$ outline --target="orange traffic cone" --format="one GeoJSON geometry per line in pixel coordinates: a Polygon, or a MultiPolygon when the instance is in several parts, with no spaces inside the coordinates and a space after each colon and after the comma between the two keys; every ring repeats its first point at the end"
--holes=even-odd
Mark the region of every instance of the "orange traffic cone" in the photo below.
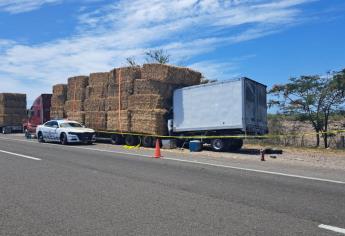
{"type": "Polygon", "coordinates": [[[160,147],[160,143],[159,139],[156,139],[156,143],[155,148],[154,158],[160,158],[161,156],[160,147]]]}

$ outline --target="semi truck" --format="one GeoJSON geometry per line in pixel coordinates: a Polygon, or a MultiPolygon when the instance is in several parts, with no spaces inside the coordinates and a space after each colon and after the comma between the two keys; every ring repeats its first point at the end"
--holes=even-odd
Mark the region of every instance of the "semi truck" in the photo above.
{"type": "MultiPolygon", "coordinates": [[[[167,119],[167,123],[170,139],[174,139],[179,142],[194,139],[198,139],[203,143],[209,144],[214,151],[237,150],[241,148],[243,144],[243,138],[247,135],[259,135],[268,133],[267,122],[267,109],[266,86],[248,78],[247,77],[235,79],[193,86],[175,90],[173,94],[173,108],[167,119]],[[228,137],[230,136],[238,136],[241,138],[228,137]]],[[[151,136],[114,133],[98,132],[97,135],[98,140],[103,140],[110,139],[113,144],[119,144],[136,145],[140,143],[144,146],[153,146],[155,138],[151,136]]],[[[164,139],[169,139],[169,137],[164,137],[164,139]]]]}
{"type": "Polygon", "coordinates": [[[50,120],[50,116],[51,100],[52,94],[42,94],[36,98],[33,103],[31,107],[27,111],[27,118],[25,122],[22,127],[25,133],[25,136],[28,137],[35,134],[37,126],[42,124],[50,120]]]}

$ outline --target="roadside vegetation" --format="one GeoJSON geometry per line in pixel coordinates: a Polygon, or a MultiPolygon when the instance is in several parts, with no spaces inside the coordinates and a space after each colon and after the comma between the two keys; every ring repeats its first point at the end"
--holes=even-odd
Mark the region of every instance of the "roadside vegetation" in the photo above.
{"type": "MultiPolygon", "coordinates": [[[[301,76],[297,78],[290,78],[288,83],[279,85],[274,85],[269,92],[273,97],[269,102],[269,107],[278,107],[280,114],[269,115],[270,133],[274,135],[282,135],[285,145],[289,145],[289,143],[297,143],[290,139],[299,139],[300,146],[304,146],[303,130],[307,130],[306,124],[312,127],[315,134],[315,146],[320,148],[322,139],[324,148],[328,148],[336,134],[328,131],[341,128],[345,129],[345,68],[341,71],[335,72],[330,72],[325,76],[314,75],[310,76],[301,76]]],[[[278,137],[276,142],[281,143],[278,137]]]]}

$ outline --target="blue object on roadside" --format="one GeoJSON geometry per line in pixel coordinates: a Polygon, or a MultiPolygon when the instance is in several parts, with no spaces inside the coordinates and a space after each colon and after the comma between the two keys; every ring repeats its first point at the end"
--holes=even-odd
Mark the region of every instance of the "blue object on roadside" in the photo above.
{"type": "Polygon", "coordinates": [[[202,151],[202,142],[199,140],[193,140],[189,142],[189,148],[190,152],[198,152],[202,151]]]}

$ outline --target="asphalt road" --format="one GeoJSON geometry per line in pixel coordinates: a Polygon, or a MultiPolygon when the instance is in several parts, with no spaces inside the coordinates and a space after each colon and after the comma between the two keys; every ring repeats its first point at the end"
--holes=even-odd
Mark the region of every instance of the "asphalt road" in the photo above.
{"type": "Polygon", "coordinates": [[[64,146],[0,139],[0,235],[340,235],[345,226],[345,184],[261,173],[250,171],[162,159],[155,159],[144,156],[114,153],[91,150],[84,146],[64,146]]]}

